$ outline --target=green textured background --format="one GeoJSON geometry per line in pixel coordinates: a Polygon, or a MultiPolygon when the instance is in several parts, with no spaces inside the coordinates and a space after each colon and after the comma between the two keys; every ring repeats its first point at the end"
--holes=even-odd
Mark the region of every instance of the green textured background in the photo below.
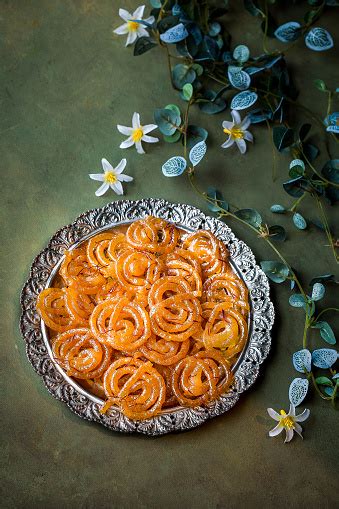
{"type": "MultiPolygon", "coordinates": [[[[98,199],[94,194],[97,184],[86,175],[100,169],[100,159],[104,157],[116,164],[123,156],[128,158],[127,172],[136,179],[126,187],[127,198],[158,197],[193,204],[205,210],[203,202],[192,193],[185,176],[169,180],[161,175],[160,166],[177,148],[161,143],[147,147],[147,155],[139,156],[134,149],[123,151],[117,148],[123,137],[116,130],[116,123],[129,124],[133,111],[140,111],[144,123],[152,122],[153,109],[175,101],[183,105],[170,88],[164,56],[159,49],[136,59],[124,46],[124,37],[112,39],[111,26],[121,24],[116,12],[121,2],[86,0],[0,0],[1,64],[1,106],[0,129],[1,163],[1,344],[2,396],[1,400],[2,476],[1,507],[91,508],[98,507],[230,508],[255,507],[338,508],[338,414],[326,403],[315,397],[305,403],[311,410],[311,417],[305,424],[304,442],[297,437],[290,445],[284,445],[281,436],[272,440],[266,435],[273,423],[266,413],[266,407],[287,408],[289,382],[295,375],[291,362],[291,353],[299,348],[303,325],[302,312],[288,307],[288,288],[282,287],[272,289],[277,312],[271,353],[254,388],[244,395],[233,410],[193,431],[154,439],[112,433],[97,425],[83,421],[50,396],[26,359],[24,344],[18,330],[20,290],[28,274],[31,261],[57,229],[85,210],[103,205],[116,197],[109,193],[98,199]]],[[[243,157],[234,149],[222,152],[219,146],[223,140],[220,124],[224,114],[213,117],[201,115],[193,108],[193,120],[211,132],[210,149],[198,177],[200,185],[217,184],[229,199],[240,207],[254,207],[263,212],[271,223],[275,220],[288,227],[289,239],[284,248],[290,262],[307,277],[336,270],[323,235],[313,229],[303,232],[294,231],[288,218],[272,216],[268,210],[272,203],[292,203],[279,185],[287,175],[288,157],[278,156],[278,183],[271,180],[272,153],[266,128],[254,126],[255,143],[243,157]]],[[[300,42],[287,58],[295,71],[297,87],[302,90],[300,100],[324,117],[326,109],[326,97],[314,89],[313,80],[322,77],[331,88],[335,88],[335,49],[325,53],[312,53],[300,42]]],[[[240,9],[241,2],[232,2],[232,8],[225,20],[236,43],[247,43],[254,54],[261,51],[261,36],[257,21],[240,9]]],[[[250,232],[232,224],[233,230],[252,247],[258,259],[272,259],[272,253],[250,232]]],[[[338,42],[338,10],[324,16],[318,24],[329,29],[338,42]]],[[[296,7],[291,14],[279,12],[279,23],[300,17],[303,11],[296,7]]],[[[334,289],[328,291],[325,303],[334,303],[334,289]]],[[[131,9],[138,5],[134,0],[126,0],[124,6],[131,9]]],[[[333,208],[329,213],[334,227],[336,213],[333,208]]],[[[309,216],[316,217],[316,210],[309,209],[309,216]]],[[[320,345],[313,334],[311,343],[320,345]]]]}

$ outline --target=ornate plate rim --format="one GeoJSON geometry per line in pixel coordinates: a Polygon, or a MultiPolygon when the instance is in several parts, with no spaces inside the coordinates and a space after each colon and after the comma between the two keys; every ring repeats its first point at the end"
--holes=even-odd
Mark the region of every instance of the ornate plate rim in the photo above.
{"type": "Polygon", "coordinates": [[[223,414],[235,405],[241,393],[248,389],[257,379],[260,366],[268,355],[271,344],[271,331],[275,318],[274,308],[270,298],[270,289],[268,279],[256,262],[253,252],[245,243],[237,238],[226,224],[218,219],[206,215],[196,207],[186,204],[172,203],[162,199],[149,198],[138,200],[122,200],[109,203],[102,207],[89,210],[81,214],[71,223],[58,230],[50,240],[46,248],[37,255],[32,264],[29,277],[21,292],[21,307],[20,330],[26,345],[27,356],[34,369],[42,379],[49,392],[57,399],[66,403],[69,408],[79,416],[90,421],[95,421],[114,431],[127,432],[138,432],[153,436],[171,432],[187,430],[200,425],[208,419],[223,414]],[[126,223],[150,215],[161,217],[187,229],[194,230],[206,228],[212,231],[229,249],[232,262],[248,287],[251,305],[251,328],[247,345],[235,367],[234,380],[228,392],[206,407],[182,408],[164,413],[145,421],[132,421],[124,416],[118,409],[112,409],[108,415],[100,414],[98,400],[87,397],[85,391],[79,391],[74,384],[69,383],[68,376],[64,377],[51,358],[44,341],[43,332],[43,325],[35,308],[35,302],[38,294],[46,285],[54,268],[66,250],[101,228],[113,227],[117,223],[126,223]]]}

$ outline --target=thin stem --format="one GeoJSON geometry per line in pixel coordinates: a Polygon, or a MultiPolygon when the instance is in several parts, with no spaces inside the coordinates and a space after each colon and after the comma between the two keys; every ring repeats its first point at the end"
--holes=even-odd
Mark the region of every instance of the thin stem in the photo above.
{"type": "Polygon", "coordinates": [[[173,81],[172,71],[170,57],[171,57],[167,45],[163,45],[161,46],[165,48],[167,55],[167,61],[169,73],[170,78],[172,87],[175,90],[177,90],[173,81]]]}
{"type": "Polygon", "coordinates": [[[328,100],[327,111],[326,116],[329,116],[331,111],[332,97],[332,92],[330,91],[328,91],[328,100]]]}
{"type": "Polygon", "coordinates": [[[329,311],[339,312],[339,308],[329,307],[321,311],[318,315],[315,320],[315,322],[317,322],[321,316],[325,313],[329,311]]]}
{"type": "Polygon", "coordinates": [[[327,179],[317,171],[317,169],[313,166],[311,162],[307,157],[304,152],[302,148],[302,146],[300,143],[299,149],[305,160],[312,170],[321,180],[334,187],[339,188],[339,184],[332,182],[327,179]]]}
{"type": "Polygon", "coordinates": [[[275,182],[277,177],[276,172],[277,165],[276,158],[276,151],[273,139],[273,132],[271,128],[268,120],[266,118],[267,129],[268,127],[269,132],[270,140],[272,148],[272,157],[273,161],[272,168],[272,178],[273,182],[275,182]]]}
{"type": "Polygon", "coordinates": [[[307,314],[305,314],[305,322],[303,334],[303,349],[306,349],[307,345],[307,333],[309,326],[309,322],[307,314]]]}
{"type": "Polygon", "coordinates": [[[264,6],[265,14],[264,22],[265,22],[264,28],[263,43],[263,49],[266,54],[270,53],[269,52],[266,45],[268,28],[268,11],[267,0],[265,0],[264,6]]]}
{"type": "Polygon", "coordinates": [[[301,202],[305,197],[306,195],[307,197],[307,193],[305,193],[297,199],[295,203],[291,206],[289,210],[291,211],[289,212],[294,212],[297,208],[301,202]]]}
{"type": "Polygon", "coordinates": [[[339,264],[339,258],[336,252],[336,248],[335,248],[331,232],[325,212],[322,204],[320,198],[316,195],[317,204],[320,211],[320,213],[325,230],[326,235],[331,247],[334,258],[337,264],[338,262],[339,264]]]}
{"type": "Polygon", "coordinates": [[[316,382],[315,377],[312,371],[311,373],[310,371],[309,376],[310,377],[314,387],[316,391],[320,396],[323,399],[327,400],[331,400],[332,398],[329,396],[325,396],[320,390],[316,382]]]}

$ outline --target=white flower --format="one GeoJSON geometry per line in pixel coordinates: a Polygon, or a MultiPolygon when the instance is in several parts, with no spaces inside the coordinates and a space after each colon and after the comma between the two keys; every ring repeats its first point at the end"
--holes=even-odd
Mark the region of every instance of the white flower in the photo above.
{"type": "MultiPolygon", "coordinates": [[[[113,31],[114,34],[121,35],[128,34],[127,38],[126,45],[127,46],[134,43],[138,37],[149,37],[149,33],[144,27],[143,25],[133,20],[142,20],[143,15],[145,7],[145,5],[138,7],[132,15],[124,9],[119,9],[119,16],[126,22],[113,31]]],[[[152,24],[155,20],[154,16],[151,16],[143,21],[152,24]]]]}
{"type": "Polygon", "coordinates": [[[102,196],[110,187],[114,190],[117,195],[123,195],[123,188],[121,182],[129,182],[133,180],[133,178],[127,175],[121,174],[125,168],[127,163],[126,159],[122,159],[115,169],[107,160],[103,158],[101,162],[102,162],[103,173],[93,174],[89,174],[89,177],[93,180],[99,181],[104,183],[95,192],[96,196],[102,196]]]}
{"type": "Polygon", "coordinates": [[[143,154],[145,153],[142,146],[141,141],[149,143],[155,143],[159,141],[159,139],[155,137],[146,135],[150,132],[157,128],[158,126],[154,124],[150,124],[142,126],[140,123],[140,115],[135,112],[132,118],[132,127],[128,127],[120,125],[116,125],[119,132],[123,134],[128,136],[127,140],[126,140],[120,144],[120,148],[127,148],[135,144],[138,153],[143,154]]]}
{"type": "Polygon", "coordinates": [[[276,421],[279,423],[273,429],[269,431],[270,438],[279,434],[285,429],[286,433],[285,443],[289,442],[293,437],[295,431],[302,439],[302,427],[297,423],[305,421],[309,417],[310,413],[309,409],[305,409],[301,414],[297,415],[295,413],[295,407],[291,403],[288,415],[284,410],[280,410],[280,414],[279,414],[271,408],[267,409],[268,414],[276,421]]]}
{"type": "Polygon", "coordinates": [[[243,155],[246,151],[246,144],[245,140],[253,142],[253,135],[246,129],[250,126],[251,122],[247,115],[242,121],[238,110],[232,110],[231,113],[234,122],[227,121],[223,121],[222,125],[224,133],[230,135],[225,143],[220,146],[223,148],[228,148],[232,146],[235,142],[243,155]]]}

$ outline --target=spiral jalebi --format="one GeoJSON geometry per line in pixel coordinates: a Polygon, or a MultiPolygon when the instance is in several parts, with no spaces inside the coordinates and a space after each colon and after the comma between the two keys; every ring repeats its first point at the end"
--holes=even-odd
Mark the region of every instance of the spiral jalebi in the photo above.
{"type": "Polygon", "coordinates": [[[85,389],[103,400],[101,412],[106,413],[115,405],[128,419],[141,420],[158,415],[163,409],[170,410],[180,405],[192,408],[210,403],[227,392],[232,381],[232,368],[247,341],[249,304],[247,287],[229,263],[226,246],[209,231],[200,230],[194,233],[184,234],[172,224],[160,218],[147,217],[124,228],[120,227],[95,235],[75,249],[66,252],[53,288],[45,288],[38,297],[36,308],[49,329],[54,359],[68,375],[75,378],[85,389]]]}

